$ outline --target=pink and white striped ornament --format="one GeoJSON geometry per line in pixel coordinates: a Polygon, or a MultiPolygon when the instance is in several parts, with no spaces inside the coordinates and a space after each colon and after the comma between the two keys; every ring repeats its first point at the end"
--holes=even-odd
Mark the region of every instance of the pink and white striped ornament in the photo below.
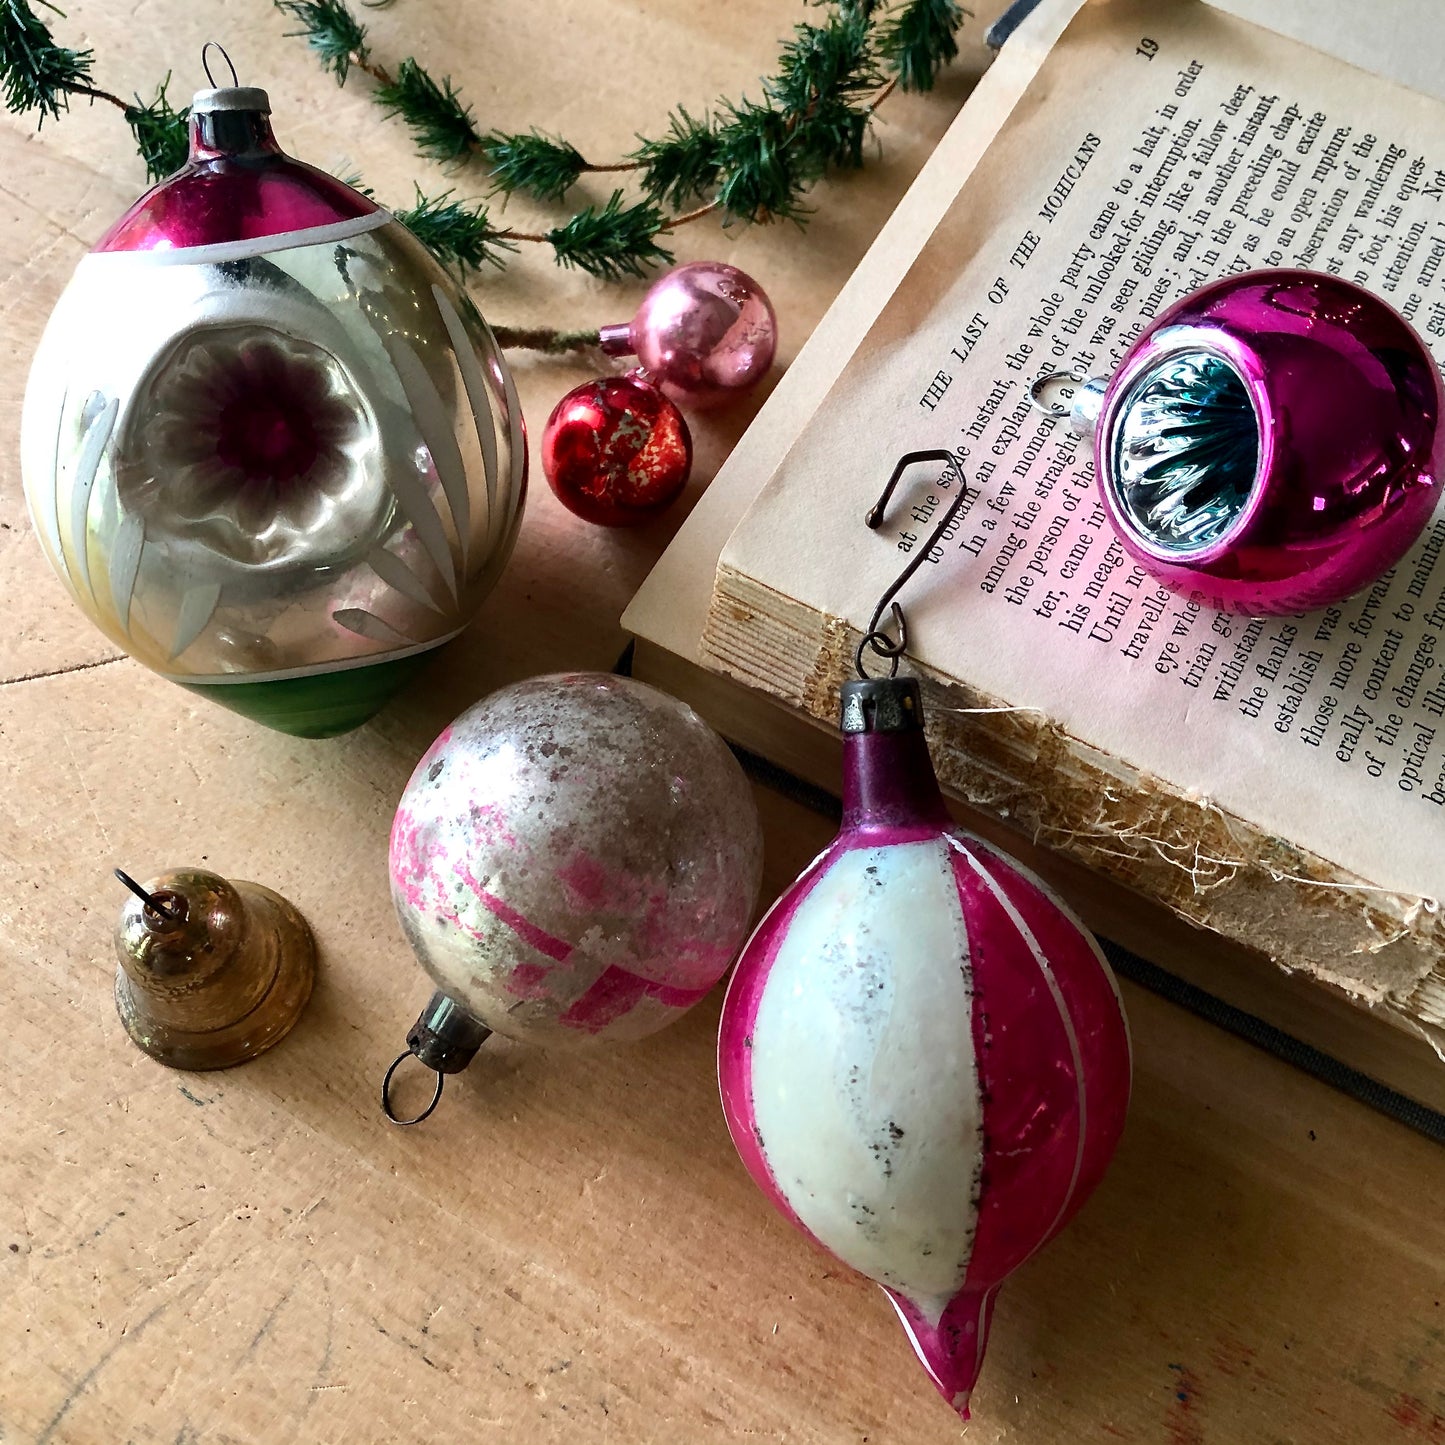
{"type": "Polygon", "coordinates": [[[1092,937],[1045,885],[993,847],[953,826],[936,781],[922,729],[918,685],[909,679],[874,679],[844,684],[844,817],[838,837],[773,906],[744,950],[723,1007],[718,1068],[728,1127],[747,1169],[777,1208],[831,1253],[884,1287],[933,1382],[964,1419],[980,1368],[996,1291],[1004,1279],[1065,1225],[1097,1185],[1119,1141],[1130,1092],[1131,1061],[1127,1027],[1114,978],[1092,937]]]}

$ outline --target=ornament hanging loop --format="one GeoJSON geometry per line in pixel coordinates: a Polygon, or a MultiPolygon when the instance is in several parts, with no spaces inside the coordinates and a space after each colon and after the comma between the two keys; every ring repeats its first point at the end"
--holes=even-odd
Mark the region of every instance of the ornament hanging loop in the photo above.
{"type": "Polygon", "coordinates": [[[860,680],[868,680],[870,676],[864,662],[865,651],[871,649],[874,654],[889,659],[888,678],[896,677],[901,656],[907,651],[907,630],[905,617],[898,603],[892,602],[892,621],[898,632],[896,640],[886,631],[878,627],[879,615],[875,614],[872,628],[861,638],[855,653],[855,669],[860,680]]]}
{"type": "MultiPolygon", "coordinates": [[[[1083,384],[1088,379],[1079,370],[1050,370],[1041,374],[1029,385],[1027,396],[1031,406],[1050,418],[1062,418],[1070,415],[1071,407],[1067,400],[1045,400],[1046,390],[1057,385],[1062,388],[1066,384],[1071,387],[1083,384]]],[[[1071,397],[1073,391],[1065,391],[1063,395],[1071,397]]]]}
{"type": "Polygon", "coordinates": [[[413,1117],[405,1118],[398,1115],[394,1108],[391,1093],[392,1080],[398,1067],[408,1059],[415,1056],[410,1048],[398,1056],[387,1069],[381,1085],[381,1106],[388,1120],[397,1125],[409,1126],[421,1123],[433,1113],[441,1100],[446,1076],[441,1070],[435,1070],[436,1083],[432,1098],[423,1110],[413,1117]]]}
{"type": "Polygon", "coordinates": [[[239,79],[235,66],[224,47],[218,42],[209,39],[202,47],[201,60],[203,70],[211,87],[218,88],[216,78],[211,74],[209,52],[214,49],[224,61],[230,72],[230,87],[239,88],[239,79]]]}
{"type": "MultiPolygon", "coordinates": [[[[899,604],[894,600],[948,532],[968,495],[966,480],[959,469],[959,491],[932,534],[879,599],[866,630],[855,652],[855,668],[860,679],[868,679],[864,658],[866,651],[889,661],[889,678],[897,676],[900,659],[907,649],[908,638],[906,620],[899,604]],[[883,616],[891,607],[892,625],[898,630],[896,639],[880,627],[883,616]]],[[[904,471],[910,466],[921,461],[942,460],[948,468],[958,469],[953,453],[942,448],[909,451],[900,457],[880,496],[864,517],[865,525],[875,530],[882,524],[888,503],[904,471]]]]}
{"type": "Polygon", "coordinates": [[[1054,369],[1041,374],[1028,386],[1027,401],[1034,410],[1053,420],[1069,419],[1071,429],[1080,436],[1092,435],[1100,414],[1107,382],[1102,379],[1091,379],[1080,369],[1054,369]],[[1049,393],[1057,387],[1058,399],[1051,399],[1049,393]]]}

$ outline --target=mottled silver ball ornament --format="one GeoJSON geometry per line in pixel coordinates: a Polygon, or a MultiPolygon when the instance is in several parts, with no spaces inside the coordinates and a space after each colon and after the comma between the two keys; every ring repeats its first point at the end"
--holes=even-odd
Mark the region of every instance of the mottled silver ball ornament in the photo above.
{"type": "MultiPolygon", "coordinates": [[[[539,677],[501,690],[468,709],[443,732],[418,764],[397,809],[389,844],[393,899],[407,939],[449,1006],[428,1006],[452,1018],[456,1005],[487,1029],[533,1044],[568,1045],[641,1038],[673,1021],[711,990],[730,965],[747,935],[761,878],[762,839],[750,785],[725,743],[688,706],[642,683],[609,674],[579,673],[539,677]]],[[[413,1052],[442,1072],[454,1072],[413,1042],[413,1052]]]]}

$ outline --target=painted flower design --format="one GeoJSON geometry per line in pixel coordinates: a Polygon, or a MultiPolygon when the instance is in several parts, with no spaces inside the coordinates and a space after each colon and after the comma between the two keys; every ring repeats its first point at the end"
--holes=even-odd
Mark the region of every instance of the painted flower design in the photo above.
{"type": "Polygon", "coordinates": [[[118,460],[117,485],[122,506],[142,517],[150,540],[198,543],[219,556],[247,567],[336,564],[363,548],[383,525],[390,504],[374,418],[342,362],[322,348],[262,324],[199,327],[179,340],[137,389],[118,460]]]}

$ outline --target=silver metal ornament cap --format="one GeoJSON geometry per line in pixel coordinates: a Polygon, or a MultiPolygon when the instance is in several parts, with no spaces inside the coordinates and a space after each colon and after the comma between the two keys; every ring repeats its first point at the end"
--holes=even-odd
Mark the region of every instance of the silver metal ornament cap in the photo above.
{"type": "Polygon", "coordinates": [[[272,109],[267,91],[259,87],[243,86],[231,86],[203,89],[196,92],[191,103],[191,114],[202,114],[220,112],[257,112],[270,115],[272,109]]]}

